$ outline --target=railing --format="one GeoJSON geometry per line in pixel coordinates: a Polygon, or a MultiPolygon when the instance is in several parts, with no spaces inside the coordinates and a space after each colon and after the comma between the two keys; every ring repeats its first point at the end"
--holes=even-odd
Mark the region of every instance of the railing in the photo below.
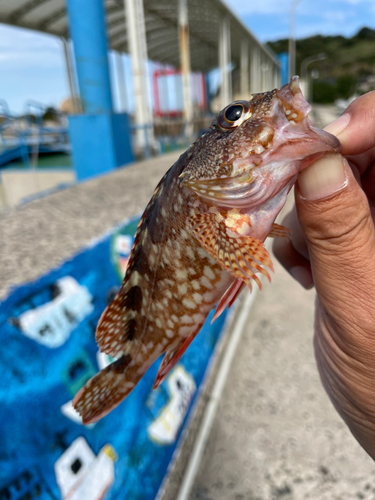
{"type": "Polygon", "coordinates": [[[0,118],[2,118],[0,125],[0,166],[10,162],[18,158],[22,158],[22,161],[28,166],[30,166],[30,162],[28,153],[28,149],[24,139],[24,136],[15,117],[11,115],[7,102],[1,98],[0,103],[0,118]]]}
{"type": "MultiPolygon", "coordinates": [[[[161,154],[175,149],[186,148],[190,145],[190,141],[186,133],[186,121],[181,117],[172,117],[165,118],[155,117],[154,122],[142,125],[131,125],[132,137],[132,148],[136,157],[148,158],[154,154],[161,154]],[[136,135],[139,130],[143,130],[143,135],[136,135]]],[[[203,116],[194,118],[191,123],[192,138],[194,140],[208,130],[214,119],[210,116],[203,116]]]]}
{"type": "Polygon", "coordinates": [[[70,153],[70,148],[67,125],[64,121],[64,115],[36,101],[29,100],[25,106],[26,111],[23,117],[16,117],[11,115],[6,101],[0,100],[0,137],[0,166],[3,166],[14,160],[21,159],[26,167],[31,167],[30,154],[36,162],[39,153],[48,153],[59,152],[70,153]],[[47,110],[56,115],[56,126],[46,126],[44,120],[44,115],[47,110]]]}

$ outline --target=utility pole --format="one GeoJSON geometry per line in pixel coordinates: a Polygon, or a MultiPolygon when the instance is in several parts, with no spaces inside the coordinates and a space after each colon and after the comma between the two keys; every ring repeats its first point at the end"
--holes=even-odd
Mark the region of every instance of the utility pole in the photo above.
{"type": "Polygon", "coordinates": [[[303,0],[293,0],[290,7],[289,20],[289,62],[288,69],[289,79],[295,75],[296,68],[295,65],[296,54],[295,43],[295,23],[296,11],[298,4],[303,0]]]}

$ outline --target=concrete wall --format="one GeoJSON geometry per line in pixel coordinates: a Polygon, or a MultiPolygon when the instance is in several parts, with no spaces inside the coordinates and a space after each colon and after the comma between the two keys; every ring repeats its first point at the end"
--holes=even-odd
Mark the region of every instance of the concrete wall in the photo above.
{"type": "Polygon", "coordinates": [[[70,185],[75,183],[75,174],[74,170],[62,169],[50,170],[31,170],[9,169],[4,169],[0,174],[0,208],[10,208],[19,205],[24,199],[45,191],[52,190],[61,185],[70,185]]]}

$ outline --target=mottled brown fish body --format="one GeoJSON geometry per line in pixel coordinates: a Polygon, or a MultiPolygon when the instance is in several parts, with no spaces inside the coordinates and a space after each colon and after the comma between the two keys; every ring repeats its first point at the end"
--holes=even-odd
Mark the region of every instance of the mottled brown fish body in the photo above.
{"type": "MultiPolygon", "coordinates": [[[[94,377],[76,397],[78,411],[84,408],[84,422],[92,422],[104,416],[102,407],[114,407],[124,399],[155,360],[164,352],[169,351],[172,358],[190,335],[195,336],[201,328],[207,316],[234,278],[213,259],[192,236],[186,226],[186,219],[198,210],[205,209],[208,205],[187,189],[180,187],[181,182],[180,175],[185,163],[185,153],[166,174],[157,187],[140,221],[131,252],[125,279],[119,292],[103,314],[97,327],[96,340],[101,351],[117,359],[94,377]],[[103,404],[94,405],[97,400],[103,404]]],[[[158,379],[157,386],[162,380],[164,375],[158,379]]],[[[165,363],[166,368],[170,359],[166,358],[165,363]]]]}
{"type": "Polygon", "coordinates": [[[251,101],[236,101],[222,110],[210,131],[196,141],[165,175],[157,187],[140,221],[123,283],[119,292],[104,312],[97,327],[96,336],[99,349],[117,360],[92,378],[75,397],[73,405],[82,416],[84,423],[94,422],[116,407],[135,386],[151,364],[165,352],[154,386],[159,384],[178,360],[199,331],[211,309],[217,304],[214,319],[233,303],[245,284],[251,290],[253,281],[261,286],[259,275],[263,274],[269,281],[272,263],[263,243],[267,236],[289,237],[288,230],[274,223],[299,172],[324,154],[340,151],[340,142],[328,133],[315,129],[307,116],[311,108],[304,99],[298,85],[298,77],[293,77],[289,85],[261,94],[256,94],[251,101]]]}

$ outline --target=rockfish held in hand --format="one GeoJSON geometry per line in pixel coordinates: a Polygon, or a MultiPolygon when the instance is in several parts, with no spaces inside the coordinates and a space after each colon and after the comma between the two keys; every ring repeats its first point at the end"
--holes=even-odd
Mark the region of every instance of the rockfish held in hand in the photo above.
{"type": "Polygon", "coordinates": [[[335,137],[314,127],[308,117],[311,108],[302,96],[297,77],[279,89],[253,95],[251,100],[235,101],[220,112],[214,125],[183,154],[160,181],[139,223],[124,280],[117,295],[101,316],[96,333],[99,350],[117,359],[89,380],[72,402],[85,424],[95,422],[107,414],[127,396],[153,362],[164,353],[155,383],[156,388],[179,359],[201,328],[209,312],[217,305],[215,317],[232,304],[245,284],[251,289],[253,280],[260,286],[259,273],[270,279],[269,272],[272,268],[270,257],[263,244],[267,236],[288,236],[288,230],[273,223],[301,170],[323,155],[340,152],[340,143],[335,137]]]}

